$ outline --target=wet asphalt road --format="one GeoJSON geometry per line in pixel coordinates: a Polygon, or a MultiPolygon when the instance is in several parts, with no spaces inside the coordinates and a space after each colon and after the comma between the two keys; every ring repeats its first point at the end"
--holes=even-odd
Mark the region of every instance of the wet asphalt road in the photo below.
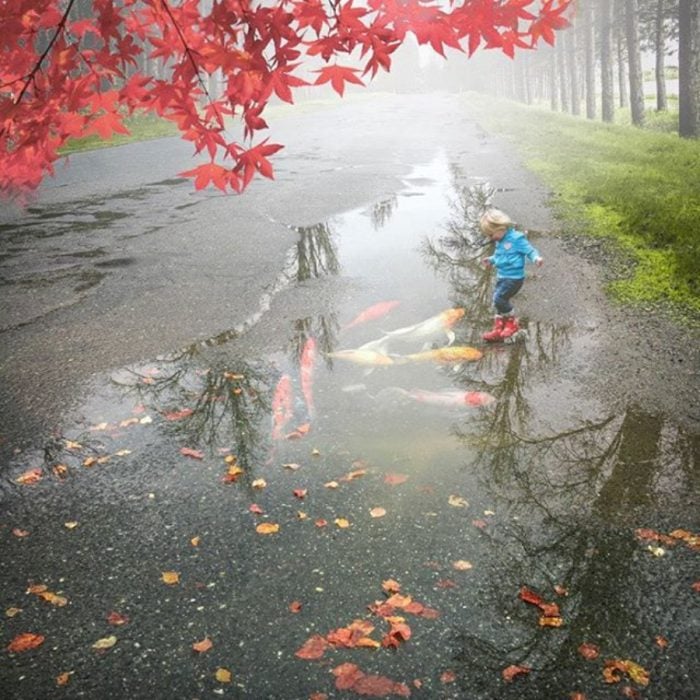
{"type": "MultiPolygon", "coordinates": [[[[4,655],[0,668],[1,695],[12,698],[131,697],[349,698],[364,694],[441,698],[567,698],[577,690],[590,698],[692,698],[698,685],[695,660],[698,637],[697,492],[697,434],[649,400],[620,394],[623,378],[610,378],[612,398],[595,374],[609,316],[586,276],[544,232],[555,230],[543,189],[498,142],[484,135],[462,113],[457,96],[382,96],[286,115],[273,125],[273,137],[288,146],[276,162],[276,182],[256,182],[242,198],[195,190],[176,173],[191,166],[188,147],[171,138],[75,156],[25,212],[3,211],[2,389],[2,645],[29,631],[46,637],[37,649],[4,655]],[[495,203],[525,221],[548,264],[529,279],[519,303],[531,337],[516,347],[483,348],[483,359],[457,368],[410,364],[372,371],[325,358],[324,352],[371,341],[384,330],[411,325],[453,305],[468,309],[455,343],[476,346],[489,317],[490,280],[475,262],[480,251],[464,223],[487,190],[495,203]],[[319,660],[298,657],[305,642],[361,619],[375,628],[365,635],[389,647],[355,648],[327,641],[319,660]],[[407,389],[488,391],[496,404],[467,410],[409,403],[407,389]],[[271,398],[281,376],[291,376],[294,395],[287,431],[301,439],[270,440],[271,398]],[[418,606],[395,608],[411,631],[391,635],[392,621],[371,605],[389,598],[382,584],[393,578],[418,606]],[[313,410],[303,394],[299,355],[309,336],[317,342],[313,410]],[[360,309],[390,298],[401,304],[385,318],[348,330],[343,328],[360,309]],[[524,585],[561,609],[561,627],[537,624],[542,610],[518,596],[524,585]],[[608,685],[602,671],[608,659],[634,661],[651,674],[649,684],[630,666],[608,685]],[[344,663],[354,663],[371,679],[337,684],[344,663]],[[508,683],[501,673],[512,664],[531,669],[508,683]],[[581,644],[595,645],[599,658],[583,659],[581,644]],[[102,652],[91,645],[113,635],[115,644],[102,652]],[[279,532],[260,535],[259,524],[279,525],[279,532]],[[34,484],[17,483],[27,472],[41,478],[34,484]],[[212,640],[211,650],[192,649],[201,640],[212,640]],[[237,463],[242,474],[224,480],[237,463]]],[[[392,354],[418,351],[418,345],[390,347],[392,354]]]]}

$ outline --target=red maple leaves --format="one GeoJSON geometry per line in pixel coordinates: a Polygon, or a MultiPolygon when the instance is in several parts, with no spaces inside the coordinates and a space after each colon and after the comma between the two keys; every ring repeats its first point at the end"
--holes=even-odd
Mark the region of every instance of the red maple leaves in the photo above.
{"type": "Polygon", "coordinates": [[[11,195],[35,189],[59,157],[59,149],[71,138],[93,134],[106,138],[126,131],[122,119],[140,109],[173,121],[199,153],[208,153],[209,162],[187,171],[198,189],[212,185],[224,191],[242,191],[257,174],[272,179],[273,171],[269,159],[282,145],[252,142],[256,133],[268,127],[261,114],[272,95],[292,103],[294,89],[310,84],[302,71],[316,71],[315,85],[329,84],[342,96],[347,84],[365,85],[362,75],[373,77],[380,69],[390,71],[392,54],[410,34],[443,56],[447,47],[472,53],[479,47],[494,48],[512,56],[516,48],[532,48],[541,40],[554,43],[555,32],[568,25],[565,16],[571,0],[471,0],[465,3],[446,3],[428,0],[349,0],[327,3],[316,0],[282,0],[271,5],[244,0],[203,5],[197,0],[121,0],[93,0],[90,17],[80,17],[76,0],[15,0],[0,7],[0,194],[11,195]],[[226,131],[231,117],[242,120],[246,147],[234,141],[226,131]],[[222,87],[216,95],[207,86],[215,78],[222,87]],[[359,56],[359,65],[351,66],[349,61],[359,56]],[[144,73],[145,64],[158,66],[144,73]]]}

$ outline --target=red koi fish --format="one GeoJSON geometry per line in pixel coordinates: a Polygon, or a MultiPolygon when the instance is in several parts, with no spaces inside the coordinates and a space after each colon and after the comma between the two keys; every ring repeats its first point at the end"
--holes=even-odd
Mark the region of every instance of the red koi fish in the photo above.
{"type": "Polygon", "coordinates": [[[309,337],[306,341],[303,347],[300,360],[300,379],[302,392],[306,405],[309,418],[312,418],[314,413],[313,388],[313,376],[317,353],[316,350],[316,343],[314,337],[309,337]]]}
{"type": "Polygon", "coordinates": [[[384,317],[400,304],[400,302],[396,300],[390,300],[377,303],[365,309],[346,325],[341,329],[344,331],[364,323],[384,317]]]}
{"type": "Polygon", "coordinates": [[[496,398],[487,392],[475,391],[447,390],[436,392],[415,389],[405,392],[405,395],[418,402],[441,406],[452,407],[466,406],[475,407],[489,406],[496,402],[496,398]]]}
{"type": "Polygon", "coordinates": [[[272,402],[272,440],[281,440],[284,436],[284,428],[291,419],[293,415],[292,383],[289,375],[285,374],[279,380],[274,392],[272,402]]]}

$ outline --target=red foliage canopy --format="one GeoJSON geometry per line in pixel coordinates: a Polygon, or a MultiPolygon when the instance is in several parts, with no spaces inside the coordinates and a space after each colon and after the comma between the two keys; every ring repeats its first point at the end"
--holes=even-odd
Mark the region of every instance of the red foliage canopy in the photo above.
{"type": "Polygon", "coordinates": [[[257,172],[271,179],[273,171],[268,158],[282,146],[255,140],[255,133],[268,128],[262,114],[272,95],[291,103],[295,87],[328,83],[342,96],[346,83],[362,84],[380,70],[390,70],[392,54],[410,34],[443,56],[445,47],[473,52],[480,47],[500,50],[512,57],[516,48],[534,48],[541,39],[553,44],[555,32],[568,24],[564,16],[571,0],[323,0],[285,0],[262,2],[247,0],[79,0],[14,0],[0,4],[0,194],[11,195],[35,189],[57,160],[59,148],[70,138],[94,134],[104,138],[127,131],[122,119],[136,110],[145,110],[175,122],[185,139],[192,141],[197,152],[206,152],[211,161],[184,174],[194,178],[197,189],[213,184],[223,190],[242,191],[257,172]],[[245,137],[238,142],[227,134],[226,121],[233,117],[242,121],[245,137]],[[159,60],[167,77],[149,77],[142,69],[147,60],[159,60]],[[221,96],[211,97],[206,87],[209,76],[218,75],[224,88],[221,96]],[[301,71],[314,71],[316,80],[300,77],[301,71]],[[91,12],[78,12],[87,4],[91,12]]]}

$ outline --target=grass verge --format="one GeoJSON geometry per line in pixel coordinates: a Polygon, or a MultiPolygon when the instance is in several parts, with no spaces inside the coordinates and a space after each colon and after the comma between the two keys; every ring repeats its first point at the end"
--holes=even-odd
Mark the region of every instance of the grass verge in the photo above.
{"type": "Polygon", "coordinates": [[[683,315],[698,317],[700,309],[700,142],[681,139],[674,135],[619,125],[590,121],[469,92],[465,97],[465,109],[485,130],[499,134],[512,142],[528,167],[535,171],[551,190],[555,212],[566,230],[604,238],[614,243],[613,248],[623,254],[618,258],[632,260],[631,270],[610,282],[609,290],[614,297],[625,302],[650,304],[664,303],[683,315]]]}

